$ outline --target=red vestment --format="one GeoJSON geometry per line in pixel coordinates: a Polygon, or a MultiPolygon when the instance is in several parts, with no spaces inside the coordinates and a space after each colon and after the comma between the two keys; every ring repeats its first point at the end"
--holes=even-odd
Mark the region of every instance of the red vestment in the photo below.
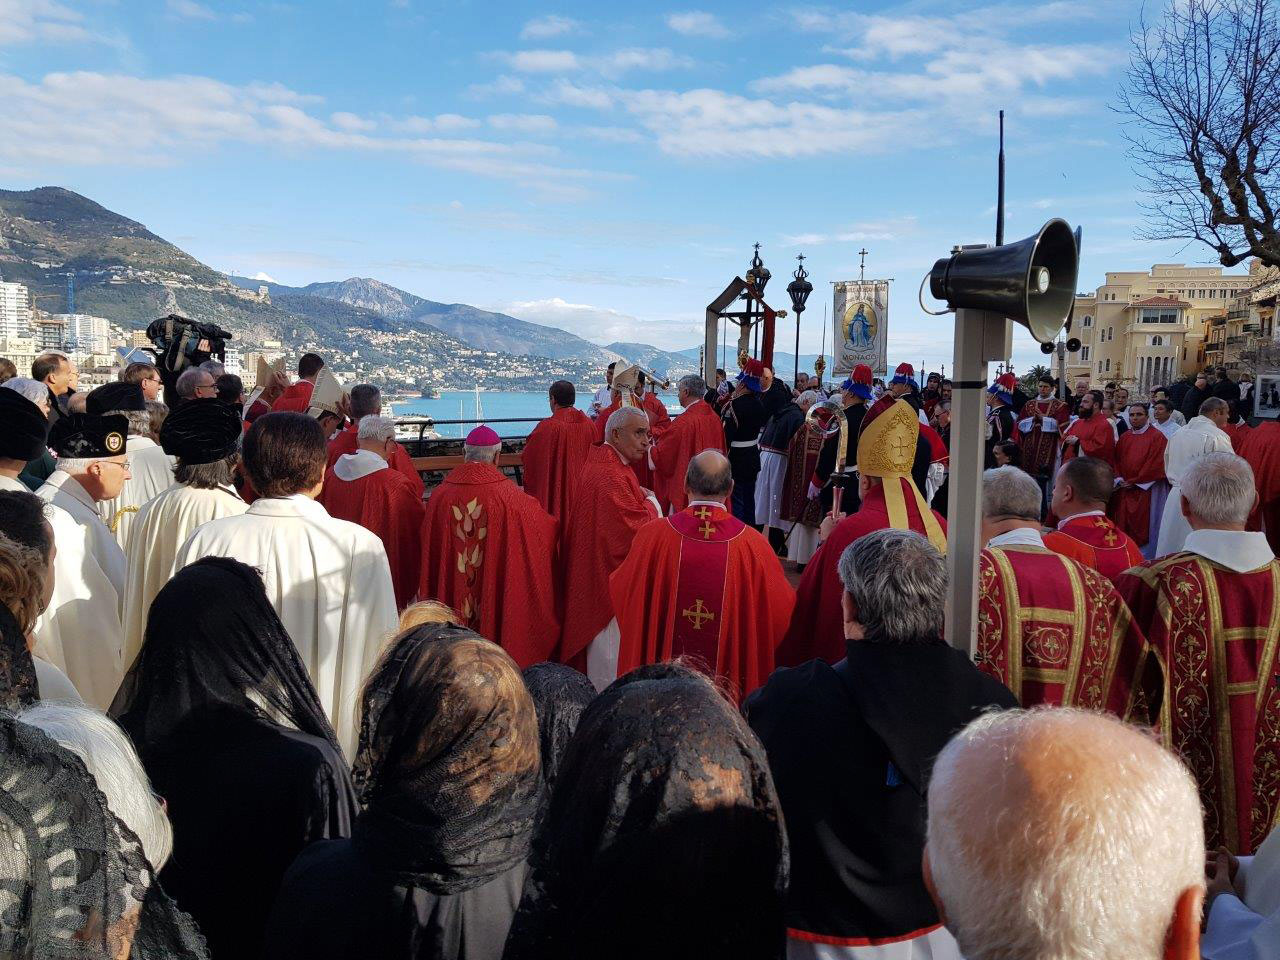
{"type": "Polygon", "coordinates": [[[1140,549],[1133,539],[1117,527],[1107,516],[1093,515],[1072,517],[1057,529],[1043,535],[1045,546],[1057,553],[1075,560],[1084,566],[1096,570],[1113,583],[1121,572],[1144,562],[1140,549]]]}
{"type": "Polygon", "coordinates": [[[271,406],[271,412],[291,412],[306,413],[309,407],[314,383],[308,380],[300,380],[286,389],[282,394],[271,406]]]}
{"type": "Polygon", "coordinates": [[[1273,552],[1280,556],[1280,422],[1265,421],[1249,433],[1242,455],[1252,468],[1259,499],[1258,511],[1261,519],[1261,528],[1265,533],[1273,552]]]}
{"type": "Polygon", "coordinates": [[[538,504],[491,464],[465,462],[451,471],[427,500],[421,535],[423,554],[419,598],[443,601],[461,615],[466,626],[501,646],[523,668],[551,658],[560,630],[556,604],[556,522],[538,504]]]}
{"type": "Polygon", "coordinates": [[[1051,550],[1022,545],[984,549],[980,555],[978,633],[975,660],[980,669],[1004,683],[1025,708],[1043,704],[1109,711],[1124,719],[1130,711],[1132,694],[1145,645],[1144,637],[1115,588],[1103,575],[1051,550]]]}
{"type": "MultiPolygon", "coordinates": [[[[407,479],[419,498],[423,497],[424,485],[420,475],[414,466],[411,458],[400,443],[396,442],[389,466],[407,479]]],[[[328,467],[332,467],[340,455],[355,453],[358,448],[358,424],[349,424],[328,443],[328,467]]]]}
{"type": "Polygon", "coordinates": [[[1239,573],[1190,552],[1178,552],[1122,575],[1117,585],[1148,638],[1150,652],[1156,660],[1143,674],[1149,703],[1160,702],[1160,727],[1166,744],[1179,753],[1197,781],[1205,817],[1205,843],[1210,850],[1222,845],[1235,854],[1251,854],[1274,827],[1280,810],[1280,667],[1276,657],[1280,635],[1280,561],[1274,560],[1257,570],[1239,573]]]}
{"type": "Polygon", "coordinates": [[[676,513],[683,510],[687,503],[685,488],[685,475],[690,459],[705,450],[714,449],[727,454],[723,424],[715,409],[703,400],[697,400],[672,422],[652,454],[655,467],[654,488],[660,503],[664,508],[670,505],[676,513]]]}
{"type": "Polygon", "coordinates": [[[702,671],[728,681],[736,703],[763,684],[774,667],[774,651],[791,618],[795,595],[766,539],[722,508],[700,504],[646,524],[636,535],[628,555],[610,578],[610,592],[620,632],[618,676],[639,666],[689,656],[702,671]]]}
{"type": "Polygon", "coordinates": [[[602,444],[591,448],[578,482],[577,494],[563,527],[562,546],[563,568],[563,625],[558,656],[560,662],[585,666],[585,653],[594,638],[607,626],[614,616],[609,590],[609,577],[625,559],[637,530],[659,514],[652,502],[645,497],[633,472],[612,446],[602,444]]]}
{"type": "Polygon", "coordinates": [[[808,490],[826,441],[820,425],[811,421],[805,421],[790,440],[787,470],[784,477],[780,516],[783,521],[815,527],[820,525],[823,515],[819,497],[808,498],[808,490]]]}
{"type": "MultiPolygon", "coordinates": [[[[659,400],[652,394],[644,394],[645,399],[637,406],[646,412],[649,420],[651,440],[660,437],[670,425],[672,421],[659,400]]],[[[630,466],[641,488],[653,491],[654,471],[648,465],[647,455],[630,466]]],[[[603,444],[605,440],[605,431],[609,417],[620,408],[621,402],[615,401],[601,411],[595,422],[595,444],[603,444]]]]}
{"type": "Polygon", "coordinates": [[[1132,429],[1122,434],[1116,446],[1115,478],[1124,480],[1134,486],[1115,488],[1108,506],[1108,515],[1114,519],[1118,527],[1130,536],[1140,546],[1146,545],[1150,538],[1151,489],[1141,489],[1137,484],[1153,483],[1165,479],[1164,458],[1167,439],[1160,431],[1149,425],[1140,433],[1132,429]]]}
{"type": "Polygon", "coordinates": [[[522,455],[524,491],[538,500],[546,512],[561,522],[566,517],[577,487],[577,480],[594,439],[595,426],[585,414],[573,407],[555,409],[550,417],[538,423],[528,437],[522,455]]]}
{"type": "Polygon", "coordinates": [[[318,500],[333,517],[358,524],[378,536],[383,543],[389,564],[398,608],[402,609],[412,602],[417,591],[422,550],[419,539],[423,510],[421,496],[399,472],[386,467],[352,480],[343,480],[331,466],[326,473],[324,485],[318,500]]]}
{"type": "Polygon", "coordinates": [[[1071,423],[1064,432],[1063,437],[1075,436],[1080,438],[1079,444],[1062,444],[1062,462],[1066,462],[1079,454],[1100,459],[1115,468],[1115,431],[1110,421],[1098,412],[1088,419],[1080,418],[1071,423]]]}
{"type": "Polygon", "coordinates": [[[1025,404],[1019,415],[1019,421],[1030,419],[1035,421],[1029,431],[1023,432],[1020,423],[1014,436],[1022,452],[1022,468],[1034,476],[1046,476],[1052,473],[1063,431],[1070,420],[1071,412],[1067,403],[1051,395],[1048,399],[1036,398],[1025,404]],[[1053,421],[1057,428],[1047,432],[1042,425],[1046,421],[1053,421]]]}
{"type": "MultiPolygon", "coordinates": [[[[849,545],[866,534],[891,527],[883,483],[871,487],[858,511],[841,521],[811,559],[805,569],[798,587],[796,604],[790,625],[776,655],[778,666],[795,666],[817,657],[834,664],[845,656],[842,601],[843,587],[839,580],[837,566],[840,556],[849,545]]],[[[904,484],[905,503],[910,529],[927,536],[915,498],[907,488],[911,481],[901,478],[893,478],[888,481],[904,484]]],[[[947,521],[934,510],[933,513],[945,535],[947,521]]]]}
{"type": "Polygon", "coordinates": [[[1242,421],[1238,423],[1226,423],[1221,428],[1228,436],[1231,441],[1233,451],[1238,455],[1243,455],[1242,451],[1247,444],[1249,437],[1253,431],[1246,422],[1242,421]]]}

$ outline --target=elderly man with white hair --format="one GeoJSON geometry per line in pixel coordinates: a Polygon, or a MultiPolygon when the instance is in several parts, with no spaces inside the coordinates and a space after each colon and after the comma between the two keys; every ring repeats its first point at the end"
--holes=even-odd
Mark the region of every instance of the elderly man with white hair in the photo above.
{"type": "Polygon", "coordinates": [[[1098,572],[1047,548],[1041,536],[1041,491],[1035,479],[1017,467],[1007,466],[984,471],[982,536],[986,544],[979,561],[979,616],[976,660],[981,668],[1007,685],[1025,707],[1042,704],[1106,709],[1124,717],[1130,709],[1136,671],[1146,643],[1111,581],[1098,572]]]}
{"type": "Polygon", "coordinates": [[[1277,821],[1280,805],[1274,773],[1280,763],[1280,670],[1276,640],[1280,635],[1280,565],[1263,534],[1244,529],[1257,498],[1252,473],[1246,461],[1232,453],[1214,452],[1198,458],[1181,477],[1181,511],[1191,531],[1181,551],[1120,575],[1117,585],[1150,643],[1151,662],[1144,676],[1150,702],[1161,704],[1161,722],[1166,740],[1186,759],[1197,779],[1205,812],[1205,832],[1211,848],[1222,846],[1233,854],[1252,853],[1277,821]]]}
{"type": "Polygon", "coordinates": [[[179,404],[188,400],[212,398],[216,396],[215,376],[210,372],[202,367],[192,367],[182,372],[176,380],[175,387],[179,404]]]}
{"type": "Polygon", "coordinates": [[[966,960],[1198,960],[1201,905],[1204,895],[1204,840],[1194,781],[1181,762],[1144,733],[1103,714],[1067,709],[989,713],[972,722],[948,744],[935,761],[928,786],[928,829],[924,873],[941,915],[966,960]]]}
{"type": "Polygon", "coordinates": [[[360,419],[357,430],[357,448],[352,452],[339,455],[327,470],[324,486],[318,499],[332,517],[358,524],[378,536],[385,548],[395,589],[397,607],[403,609],[412,601],[418,587],[422,551],[418,537],[424,511],[420,488],[393,466],[399,446],[395,438],[395,421],[378,415],[366,415],[360,419]]]}
{"type": "Polygon", "coordinates": [[[985,710],[1017,707],[1013,693],[975,667],[966,653],[941,641],[947,584],[946,560],[923,536],[912,531],[889,529],[869,533],[846,547],[839,560],[845,658],[831,666],[822,659],[775,671],[764,687],[745,702],[745,716],[766,749],[787,827],[792,869],[786,907],[789,960],[957,960],[959,953],[928,895],[921,871],[925,818],[925,790],[932,761],[952,735],[985,710]]]}

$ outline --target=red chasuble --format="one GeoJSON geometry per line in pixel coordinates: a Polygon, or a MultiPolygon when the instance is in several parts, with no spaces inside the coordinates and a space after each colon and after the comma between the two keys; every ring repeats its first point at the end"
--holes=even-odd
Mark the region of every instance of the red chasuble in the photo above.
{"type": "Polygon", "coordinates": [[[1064,430],[1064,439],[1069,436],[1078,436],[1080,440],[1079,444],[1068,445],[1064,443],[1062,449],[1062,461],[1066,462],[1079,454],[1100,459],[1115,467],[1115,433],[1110,421],[1099,413],[1087,419],[1079,418],[1064,430]]]}
{"type": "Polygon", "coordinates": [[[306,413],[309,407],[314,384],[308,380],[300,380],[286,389],[282,395],[272,404],[271,412],[291,412],[306,413]]]}
{"type": "Polygon", "coordinates": [[[417,591],[422,550],[418,539],[423,513],[421,496],[407,479],[395,470],[384,468],[353,480],[339,479],[332,467],[327,471],[319,501],[333,517],[355,523],[369,530],[382,540],[389,561],[398,609],[402,609],[412,602],[417,591]]]}
{"type": "Polygon", "coordinates": [[[703,400],[697,400],[673,421],[652,453],[655,469],[655,492],[664,509],[669,506],[676,512],[683,510],[687,503],[685,488],[685,474],[690,460],[699,453],[712,448],[727,455],[723,423],[714,408],[703,400]]]}
{"type": "Polygon", "coordinates": [[[550,417],[538,423],[528,437],[522,455],[524,491],[536,499],[548,514],[561,521],[567,514],[577,487],[578,477],[594,440],[595,424],[577,408],[557,408],[550,417]]]}
{"type": "Polygon", "coordinates": [[[816,474],[817,464],[826,440],[820,426],[807,420],[796,432],[790,441],[787,469],[784,478],[780,516],[783,521],[794,523],[800,522],[812,527],[820,526],[823,514],[819,498],[808,499],[808,489],[812,478],[816,474]]]}
{"type": "Polygon", "coordinates": [[[1244,421],[1237,423],[1226,423],[1221,428],[1228,436],[1232,444],[1233,451],[1238,455],[1243,455],[1243,449],[1247,445],[1249,437],[1253,431],[1244,421]]]}
{"type": "MultiPolygon", "coordinates": [[[[651,439],[659,437],[670,424],[670,418],[663,407],[660,419],[647,398],[640,407],[648,414],[651,439]]],[[[630,466],[641,488],[653,491],[654,475],[645,457],[630,466]]],[[[595,444],[604,444],[607,421],[610,416],[619,409],[620,403],[615,402],[603,410],[595,421],[595,444]]],[[[646,398],[652,395],[646,394],[646,398]]]]}
{"type": "Polygon", "coordinates": [[[1264,422],[1250,432],[1242,454],[1253,470],[1255,483],[1259,497],[1259,509],[1261,524],[1273,552],[1280,556],[1280,422],[1264,422]]]}
{"type": "Polygon", "coordinates": [[[1276,654],[1280,639],[1280,559],[1251,572],[1238,573],[1190,552],[1178,552],[1120,576],[1118,586],[1148,638],[1157,664],[1143,674],[1150,702],[1161,701],[1160,726],[1166,744],[1179,753],[1196,777],[1205,815],[1205,841],[1210,850],[1222,845],[1235,854],[1253,853],[1276,824],[1280,796],[1280,668],[1276,654]]]}
{"type": "Polygon", "coordinates": [[[1056,553],[1070,558],[1091,569],[1096,570],[1113,583],[1122,571],[1142,564],[1144,560],[1138,545],[1108,517],[1095,515],[1073,517],[1058,529],[1042,535],[1045,546],[1056,553]]]}
{"type": "Polygon", "coordinates": [[[980,669],[1007,685],[1024,708],[1042,704],[1108,711],[1125,718],[1145,648],[1144,638],[1113,585],[1099,573],[1050,550],[1028,546],[985,548],[980,555],[978,633],[975,660],[980,669]]]}
{"type": "Polygon", "coordinates": [[[461,615],[466,626],[501,646],[523,668],[552,657],[560,627],[556,604],[556,522],[529,496],[491,464],[464,463],[452,470],[427,501],[421,536],[423,555],[419,598],[443,601],[461,615]]]}
{"type": "MultiPolygon", "coordinates": [[[[358,424],[349,424],[328,443],[328,467],[332,467],[340,455],[355,453],[358,448],[358,424]]],[[[390,467],[405,477],[410,483],[419,498],[423,497],[424,485],[420,475],[413,465],[412,459],[400,444],[396,443],[390,467]]]]}
{"type": "Polygon", "coordinates": [[[1052,473],[1062,434],[1070,419],[1070,408],[1064,401],[1052,396],[1047,399],[1035,398],[1024,405],[1018,416],[1019,421],[1038,416],[1041,421],[1033,424],[1031,431],[1023,433],[1020,428],[1016,430],[1015,438],[1022,452],[1022,468],[1034,476],[1044,476],[1052,473]],[[1040,424],[1048,419],[1058,424],[1055,431],[1045,431],[1040,424]]]}
{"type": "Polygon", "coordinates": [[[1141,483],[1149,483],[1165,479],[1164,457],[1167,440],[1160,431],[1148,425],[1140,434],[1132,429],[1121,435],[1116,447],[1116,477],[1136,485],[1131,487],[1116,487],[1108,506],[1108,513],[1115,521],[1118,527],[1130,536],[1140,546],[1147,544],[1150,538],[1151,490],[1135,486],[1141,483]]]}
{"type": "MultiPolygon", "coordinates": [[[[777,650],[776,659],[779,666],[794,666],[818,658],[834,664],[845,656],[842,601],[843,587],[839,580],[837,566],[841,554],[852,542],[869,533],[891,527],[882,484],[876,484],[868,493],[859,510],[839,523],[806,566],[798,588],[796,604],[789,628],[777,650]]],[[[927,536],[914,496],[906,490],[905,503],[910,529],[927,536]]],[[[945,535],[947,521],[934,510],[933,513],[945,535]]],[[[897,478],[896,483],[909,484],[909,480],[897,478]]]]}
{"type": "Polygon", "coordinates": [[[610,578],[610,592],[620,631],[618,676],[642,665],[668,661],[685,655],[700,669],[727,682],[737,702],[763,684],[774,667],[774,651],[790,620],[796,596],[766,539],[722,508],[700,504],[643,526],[636,536],[627,557],[610,578]]]}
{"type": "Polygon", "coordinates": [[[585,668],[585,653],[594,638],[607,626],[614,616],[609,590],[609,577],[626,558],[636,533],[644,524],[657,517],[657,510],[644,495],[631,469],[611,446],[602,444],[591,448],[579,480],[577,495],[563,526],[562,549],[564,579],[562,609],[564,618],[558,657],[561,662],[585,668]]]}

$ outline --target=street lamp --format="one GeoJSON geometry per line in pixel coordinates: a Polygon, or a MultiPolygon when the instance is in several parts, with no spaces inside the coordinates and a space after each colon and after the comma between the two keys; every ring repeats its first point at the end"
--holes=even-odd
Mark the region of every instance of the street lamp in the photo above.
{"type": "Polygon", "coordinates": [[[806,302],[812,291],[813,286],[808,279],[808,273],[803,268],[804,254],[797,254],[799,264],[793,275],[794,279],[788,284],[787,289],[796,318],[795,372],[793,378],[793,385],[798,379],[798,357],[800,346],[800,336],[801,316],[806,308],[806,302]]]}

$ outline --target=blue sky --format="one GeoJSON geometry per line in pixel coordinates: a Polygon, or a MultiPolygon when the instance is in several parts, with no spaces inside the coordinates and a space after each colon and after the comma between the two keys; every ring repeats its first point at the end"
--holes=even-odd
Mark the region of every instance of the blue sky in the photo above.
{"type": "MultiPolygon", "coordinates": [[[[795,253],[805,252],[815,286],[802,333],[802,349],[817,351],[830,281],[857,277],[858,249],[868,248],[867,275],[892,278],[889,359],[950,363],[951,320],[924,317],[914,299],[921,275],[956,242],[987,242],[994,232],[995,111],[1007,109],[1008,239],[1021,238],[1055,214],[1086,231],[1080,288],[1093,289],[1107,270],[1144,268],[1155,262],[1209,262],[1204,248],[1137,242],[1139,195],[1112,103],[1121,80],[1137,2],[863,2],[834,5],[523,3],[132,0],[0,0],[0,186],[64,185],[134,218],[216,268],[292,284],[370,275],[434,300],[464,302],[559,326],[602,343],[623,338],[673,348],[695,345],[705,304],[747,263],[755,240],[775,277],[766,298],[781,308],[795,253]]],[[[1040,357],[1024,335],[1015,352],[1021,366],[1040,357]]]]}

